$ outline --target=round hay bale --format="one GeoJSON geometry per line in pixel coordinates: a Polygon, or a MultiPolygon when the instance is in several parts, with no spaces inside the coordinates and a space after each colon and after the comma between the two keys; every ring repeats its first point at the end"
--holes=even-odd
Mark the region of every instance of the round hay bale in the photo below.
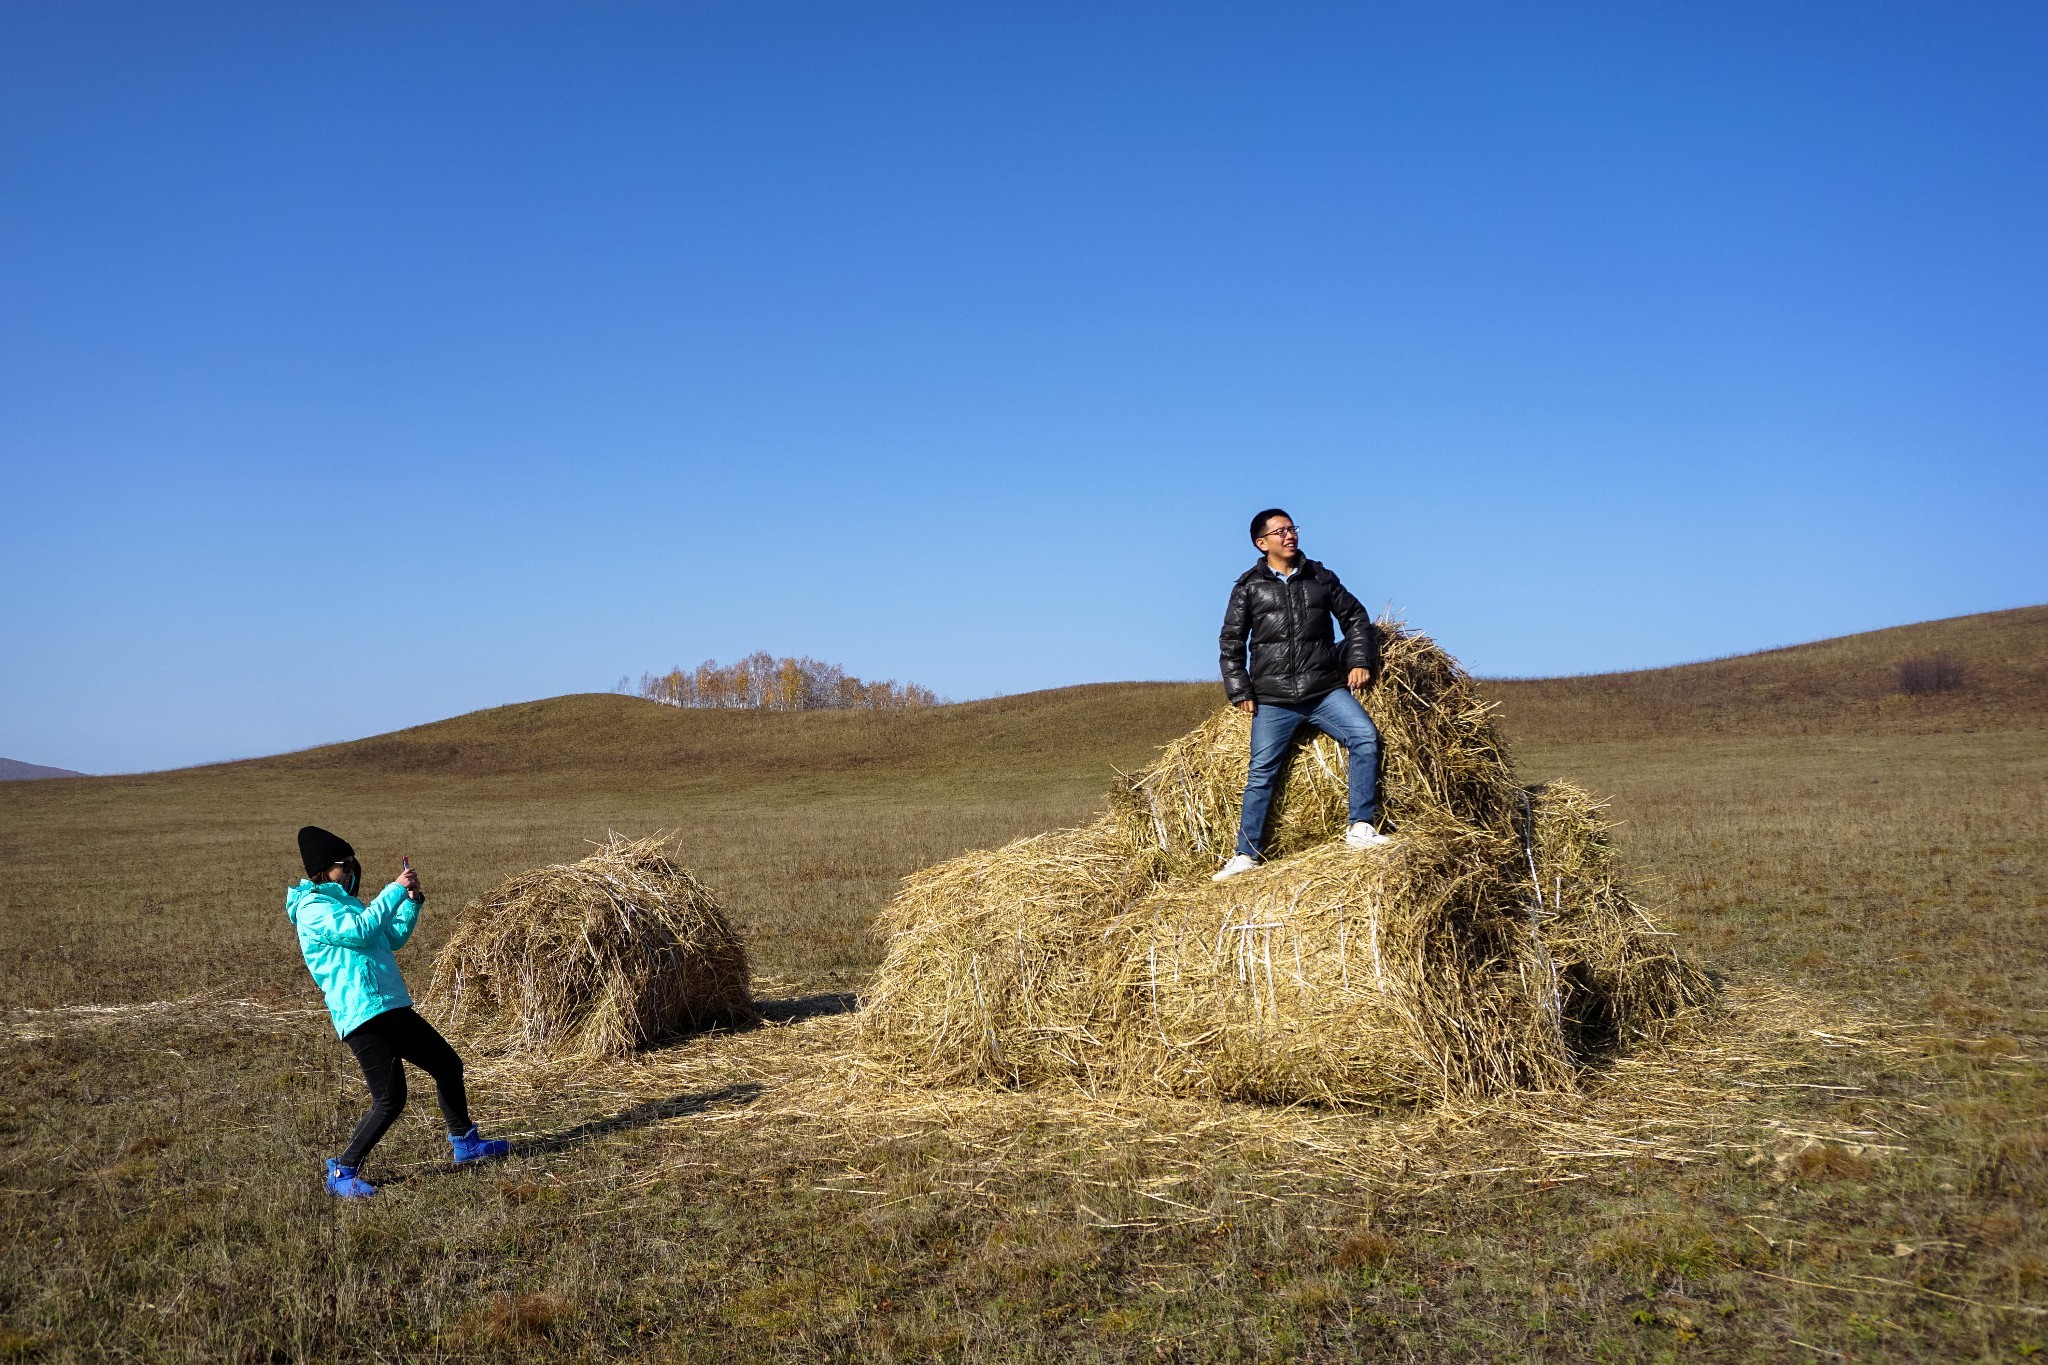
{"type": "MultiPolygon", "coordinates": [[[[1474,680],[1430,638],[1391,618],[1379,621],[1379,666],[1363,701],[1381,736],[1380,822],[1395,830],[1414,820],[1447,819],[1484,829],[1508,831],[1518,809],[1518,789],[1504,740],[1474,680]]],[[[1174,876],[1215,869],[1234,850],[1249,762],[1251,716],[1227,705],[1184,737],[1169,744],[1153,763],[1121,783],[1111,794],[1112,810],[1134,840],[1158,847],[1174,876]]],[[[1269,818],[1266,856],[1278,859],[1340,834],[1348,821],[1348,759],[1335,741],[1305,729],[1269,818]]]]}
{"type": "Polygon", "coordinates": [[[683,1030],[755,1019],[746,949],[711,891],[670,858],[667,837],[629,840],[614,835],[590,858],[519,873],[464,907],[434,967],[430,991],[452,1029],[484,1045],[517,1052],[617,1057],[683,1030]]]}

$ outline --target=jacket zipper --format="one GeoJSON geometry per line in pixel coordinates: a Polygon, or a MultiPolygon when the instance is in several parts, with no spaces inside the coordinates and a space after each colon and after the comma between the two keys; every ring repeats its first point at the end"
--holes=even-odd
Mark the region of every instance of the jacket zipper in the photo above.
{"type": "Polygon", "coordinates": [[[1303,575],[1300,569],[1295,574],[1283,581],[1283,590],[1287,597],[1289,612],[1290,660],[1293,671],[1298,675],[1303,664],[1300,657],[1301,641],[1294,583],[1303,575]]]}

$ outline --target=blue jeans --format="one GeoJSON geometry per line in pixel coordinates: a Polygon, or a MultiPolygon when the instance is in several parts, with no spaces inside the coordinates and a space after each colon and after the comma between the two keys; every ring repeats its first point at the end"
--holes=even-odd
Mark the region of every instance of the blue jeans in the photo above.
{"type": "Polygon", "coordinates": [[[1236,852],[1258,859],[1272,800],[1286,767],[1293,739],[1302,725],[1308,724],[1336,740],[1349,754],[1349,818],[1352,823],[1373,821],[1376,815],[1379,738],[1377,729],[1356,698],[1342,686],[1310,705],[1291,705],[1259,701],[1253,716],[1250,763],[1236,852]]]}

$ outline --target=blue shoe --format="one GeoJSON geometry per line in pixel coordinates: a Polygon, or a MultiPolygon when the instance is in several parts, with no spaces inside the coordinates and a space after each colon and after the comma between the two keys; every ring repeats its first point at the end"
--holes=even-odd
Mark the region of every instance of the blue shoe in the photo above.
{"type": "Polygon", "coordinates": [[[348,1199],[369,1197],[376,1193],[376,1188],[359,1177],[355,1168],[342,1165],[338,1160],[329,1158],[326,1163],[326,1190],[333,1197],[348,1199]]]}
{"type": "Polygon", "coordinates": [[[473,1124],[465,1134],[449,1136],[454,1164],[461,1165],[481,1160],[507,1157],[511,1146],[507,1140],[481,1138],[477,1126],[473,1124]]]}

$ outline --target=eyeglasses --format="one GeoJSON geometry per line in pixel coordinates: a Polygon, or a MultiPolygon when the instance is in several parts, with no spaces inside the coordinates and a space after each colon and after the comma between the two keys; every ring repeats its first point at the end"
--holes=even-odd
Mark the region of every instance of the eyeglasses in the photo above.
{"type": "Polygon", "coordinates": [[[1299,539],[1300,527],[1293,525],[1288,525],[1269,529],[1258,538],[1292,538],[1299,539]]]}

